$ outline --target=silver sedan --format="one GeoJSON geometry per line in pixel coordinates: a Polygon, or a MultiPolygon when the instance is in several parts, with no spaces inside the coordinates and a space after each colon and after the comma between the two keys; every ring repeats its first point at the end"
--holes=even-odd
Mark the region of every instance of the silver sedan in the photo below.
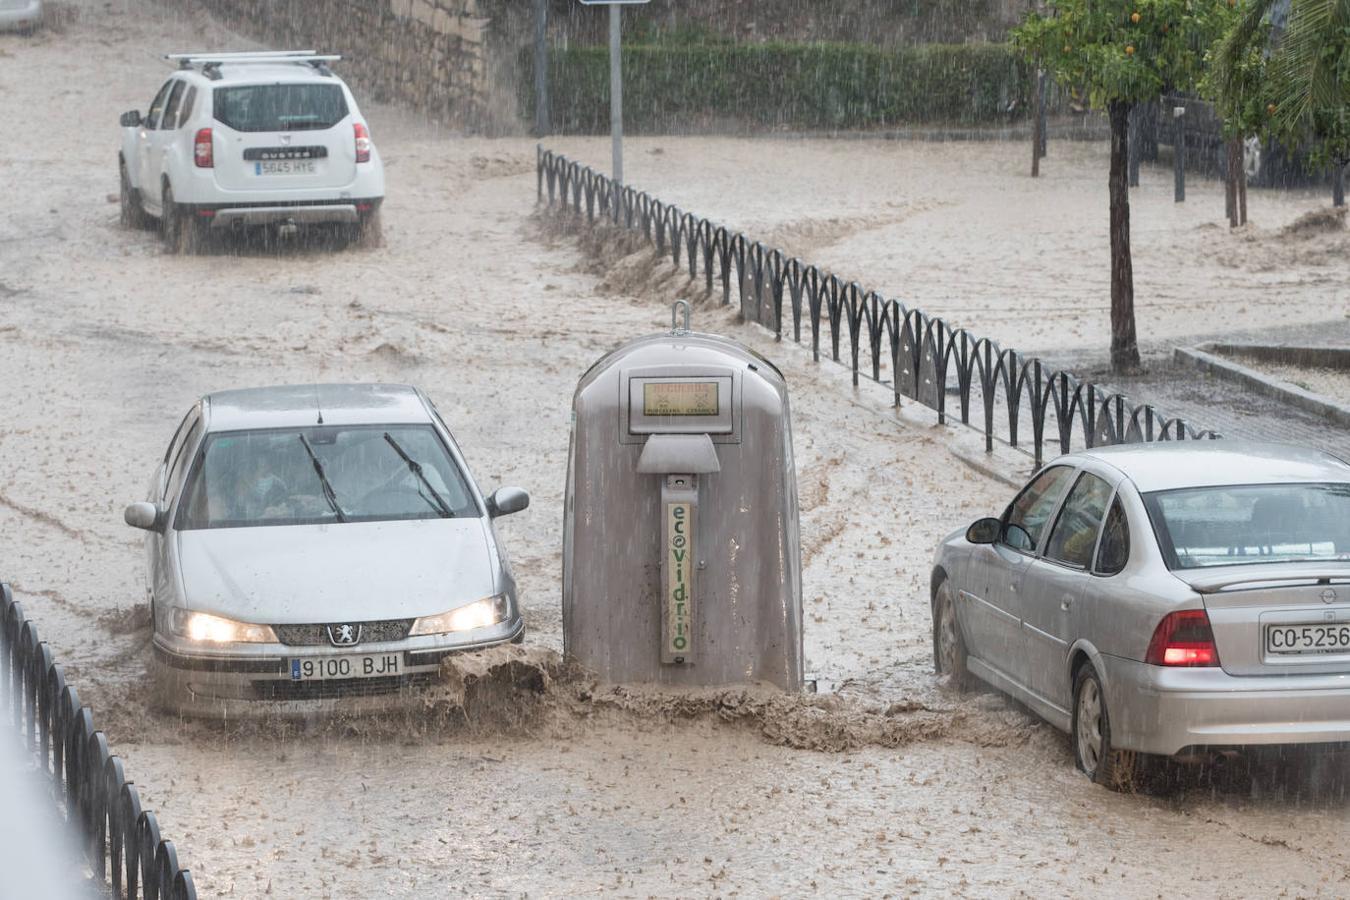
{"type": "Polygon", "coordinates": [[[433,677],[446,654],[520,639],[524,630],[513,576],[492,521],[529,505],[525,491],[506,487],[485,498],[478,490],[451,435],[430,401],[419,390],[398,384],[291,385],[205,395],[184,417],[153,475],[147,500],[127,507],[125,522],[146,531],[147,585],[152,609],[154,666],[160,701],[179,712],[210,715],[384,708],[392,693],[433,677]]]}
{"type": "Polygon", "coordinates": [[[999,518],[985,518],[948,537],[937,550],[931,581],[935,669],[959,683],[971,675],[1017,698],[1071,737],[1078,767],[1098,783],[1118,787],[1129,784],[1160,757],[1203,758],[1216,751],[1275,744],[1330,744],[1350,742],[1350,465],[1330,455],[1297,447],[1221,440],[1117,446],[1061,456],[1035,474],[999,518]]]}

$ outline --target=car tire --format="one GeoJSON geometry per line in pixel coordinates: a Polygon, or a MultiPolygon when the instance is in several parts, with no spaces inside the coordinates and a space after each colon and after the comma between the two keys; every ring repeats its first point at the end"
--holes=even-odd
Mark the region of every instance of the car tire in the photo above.
{"type": "Polygon", "coordinates": [[[966,690],[971,683],[968,668],[968,653],[961,630],[949,581],[944,578],[934,592],[933,613],[933,645],[935,674],[946,676],[948,685],[957,690],[966,690]]]}
{"type": "Polygon", "coordinates": [[[383,234],[381,213],[378,208],[368,213],[361,215],[358,222],[352,229],[351,242],[363,249],[374,249],[383,246],[383,234]]]}
{"type": "Polygon", "coordinates": [[[130,184],[129,175],[124,161],[119,158],[120,198],[120,223],[123,227],[134,230],[142,230],[147,227],[149,219],[141,203],[139,191],[130,184]]]}
{"type": "Polygon", "coordinates": [[[171,186],[166,184],[163,189],[160,221],[161,235],[167,252],[183,255],[189,255],[198,251],[205,239],[205,228],[187,213],[182,205],[175,202],[171,186]]]}
{"type": "Polygon", "coordinates": [[[1073,689],[1073,708],[1071,720],[1071,739],[1077,767],[1095,783],[1115,791],[1133,793],[1149,786],[1155,773],[1155,758],[1147,754],[1115,748],[1112,743],[1109,713],[1100,677],[1090,663],[1080,666],[1075,675],[1073,689]]]}

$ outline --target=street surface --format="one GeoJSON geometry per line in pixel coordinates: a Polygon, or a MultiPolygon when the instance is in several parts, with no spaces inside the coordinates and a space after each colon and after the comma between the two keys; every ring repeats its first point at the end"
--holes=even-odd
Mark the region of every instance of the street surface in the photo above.
{"type": "MultiPolygon", "coordinates": [[[[164,255],[156,237],[117,225],[116,113],[146,105],[167,71],[154,56],[190,46],[249,46],[206,21],[187,21],[146,0],[87,1],[64,31],[0,39],[0,114],[15,127],[0,148],[8,195],[0,227],[0,346],[5,414],[0,425],[0,568],[79,686],[204,896],[697,895],[1162,896],[1184,887],[1199,896],[1338,896],[1350,892],[1349,808],[1344,775],[1314,765],[1264,766],[1253,779],[1201,779],[1171,797],[1118,796],[1090,784],[1074,770],[1067,740],[994,692],[952,696],[929,675],[928,562],[937,539],[1008,502],[1011,488],[958,462],[949,448],[965,438],[918,406],[894,413],[884,387],[849,388],[846,374],[708,304],[695,306],[694,327],[733,335],[772,358],[789,380],[801,493],[807,665],[838,692],[814,700],[732,691],[685,700],[640,692],[598,696],[574,682],[510,691],[463,711],[440,704],[388,719],[297,726],[184,723],[146,709],[148,646],[140,535],[121,523],[122,506],[138,498],[183,411],[203,392],[230,387],[314,380],[397,380],[420,384],[438,404],[484,489],[518,483],[533,494],[530,510],[499,525],[520,579],[532,663],[560,648],[560,529],[571,391],[590,363],[622,340],[665,329],[684,278],[614,246],[587,247],[536,210],[533,141],[468,139],[365,102],[390,178],[381,250],[221,245],[198,257],[164,255]]],[[[687,208],[774,237],[794,250],[1019,347],[1105,345],[1105,147],[1055,145],[1040,183],[1024,179],[1024,146],[702,139],[630,141],[630,179],[687,208]]],[[[1235,301],[1250,315],[1316,320],[1344,312],[1345,266],[1291,254],[1253,285],[1249,263],[1224,264],[1246,245],[1219,227],[1218,189],[1197,184],[1184,211],[1161,204],[1162,187],[1146,187],[1135,213],[1142,327],[1149,333],[1185,333],[1235,301]]],[[[1320,199],[1256,197],[1253,218],[1271,232],[1320,199]]],[[[597,138],[550,142],[569,155],[603,162],[608,144],[597,138]]],[[[1030,461],[997,464],[1020,478],[1030,461]]]]}

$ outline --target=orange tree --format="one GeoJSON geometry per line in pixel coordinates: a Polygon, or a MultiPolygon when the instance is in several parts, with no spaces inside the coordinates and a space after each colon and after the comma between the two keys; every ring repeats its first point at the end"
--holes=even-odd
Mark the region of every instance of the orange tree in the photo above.
{"type": "Polygon", "coordinates": [[[1203,74],[1207,51],[1236,16],[1235,0],[1046,0],[1045,12],[1033,10],[1011,34],[1014,44],[1062,84],[1086,87],[1091,104],[1107,113],[1112,131],[1109,175],[1111,275],[1111,364],[1116,372],[1136,368],[1140,362],[1135,324],[1127,178],[1128,117],[1134,104],[1154,100],[1164,90],[1193,91],[1203,74]]]}

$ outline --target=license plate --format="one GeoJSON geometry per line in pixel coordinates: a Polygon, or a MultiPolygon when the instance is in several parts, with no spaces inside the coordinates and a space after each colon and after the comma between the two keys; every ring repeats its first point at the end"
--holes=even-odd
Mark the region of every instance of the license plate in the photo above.
{"type": "Polygon", "coordinates": [[[317,173],[317,165],[315,160],[282,160],[278,161],[263,161],[255,162],[255,175],[262,176],[285,175],[311,175],[317,173]]]}
{"type": "Polygon", "coordinates": [[[303,658],[293,658],[290,662],[291,680],[296,681],[327,680],[395,676],[402,673],[402,656],[400,652],[374,654],[303,658]]]}
{"type": "Polygon", "coordinates": [[[1265,633],[1266,650],[1268,654],[1301,654],[1350,653],[1350,623],[1334,623],[1267,625],[1265,633]]]}

